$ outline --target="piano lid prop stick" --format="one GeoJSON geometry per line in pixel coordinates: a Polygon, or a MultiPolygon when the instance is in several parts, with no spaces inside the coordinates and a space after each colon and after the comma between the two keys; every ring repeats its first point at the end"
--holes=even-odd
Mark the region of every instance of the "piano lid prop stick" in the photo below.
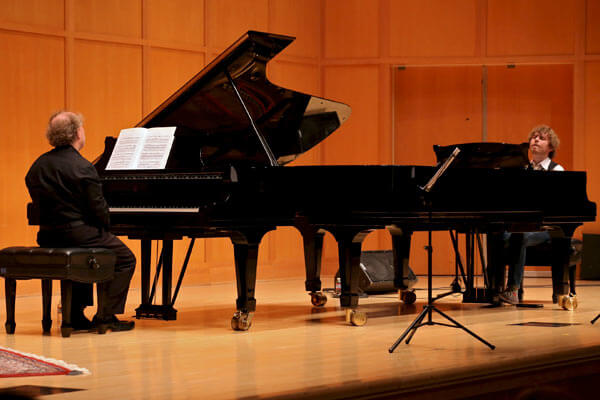
{"type": "Polygon", "coordinates": [[[262,134],[258,129],[243,99],[240,94],[236,85],[226,68],[225,70],[225,74],[229,81],[239,101],[243,108],[245,113],[248,118],[252,128],[258,138],[260,143],[264,150],[269,160],[271,166],[279,166],[279,165],[274,155],[265,138],[262,134]]]}
{"type": "Polygon", "coordinates": [[[430,192],[433,186],[442,175],[456,158],[461,151],[459,147],[456,147],[452,153],[445,161],[442,165],[436,172],[426,185],[423,187],[421,189],[428,193],[430,192]]]}

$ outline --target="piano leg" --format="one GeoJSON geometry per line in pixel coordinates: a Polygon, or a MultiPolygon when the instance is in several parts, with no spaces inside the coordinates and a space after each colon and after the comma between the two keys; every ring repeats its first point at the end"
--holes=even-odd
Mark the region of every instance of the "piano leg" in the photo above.
{"type": "Polygon", "coordinates": [[[173,240],[163,240],[163,276],[162,298],[163,306],[167,312],[164,319],[176,319],[176,310],[173,308],[171,299],[172,289],[172,275],[173,253],[173,240]]]}
{"type": "Polygon", "coordinates": [[[414,290],[410,290],[409,281],[410,270],[409,263],[410,250],[412,235],[412,231],[405,231],[396,227],[387,227],[388,230],[391,236],[393,252],[394,282],[394,287],[400,291],[400,299],[407,304],[412,304],[416,302],[416,297],[414,290]]]}
{"type": "Polygon", "coordinates": [[[306,276],[305,287],[311,297],[311,303],[315,306],[324,306],[327,301],[327,297],[321,292],[322,284],[320,279],[322,254],[324,230],[308,226],[300,229],[303,239],[306,276]]]}
{"type": "Polygon", "coordinates": [[[140,263],[141,275],[141,303],[136,310],[136,319],[140,319],[142,317],[149,316],[150,309],[152,306],[150,300],[150,291],[151,269],[151,247],[152,241],[148,239],[140,239],[141,253],[141,259],[140,263]]]}
{"type": "Polygon", "coordinates": [[[163,247],[161,255],[162,271],[162,305],[157,305],[151,304],[150,286],[151,266],[151,240],[147,239],[142,239],[141,244],[141,304],[136,310],[136,318],[139,319],[143,317],[170,320],[176,320],[176,315],[177,311],[173,306],[171,299],[172,279],[173,239],[163,239],[163,247]]]}
{"type": "Polygon", "coordinates": [[[150,290],[151,268],[151,247],[152,241],[144,238],[141,242],[141,299],[142,305],[150,305],[150,290]]]}
{"type": "Polygon", "coordinates": [[[231,322],[232,329],[245,331],[250,328],[252,321],[253,314],[256,308],[255,290],[258,252],[261,239],[268,230],[256,231],[236,232],[232,234],[230,238],[234,246],[235,265],[238,297],[236,301],[236,310],[231,322]]]}
{"type": "Polygon", "coordinates": [[[332,233],[338,242],[339,262],[339,270],[341,282],[341,286],[340,303],[341,307],[347,308],[346,313],[346,320],[356,326],[365,325],[367,318],[366,313],[357,310],[359,295],[359,286],[358,284],[362,241],[371,230],[341,229],[332,231],[332,233]]]}
{"type": "Polygon", "coordinates": [[[553,298],[557,297],[558,305],[567,310],[574,310],[577,306],[577,298],[570,293],[569,278],[570,243],[571,241],[570,237],[552,238],[552,251],[553,255],[552,270],[553,298]]]}

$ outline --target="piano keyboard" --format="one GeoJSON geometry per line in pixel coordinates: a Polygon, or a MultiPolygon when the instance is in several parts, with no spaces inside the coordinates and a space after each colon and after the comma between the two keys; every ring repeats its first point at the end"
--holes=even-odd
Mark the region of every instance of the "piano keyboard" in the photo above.
{"type": "Polygon", "coordinates": [[[138,212],[143,213],[195,213],[199,212],[199,207],[136,207],[110,207],[109,210],[112,213],[134,213],[138,212]]]}

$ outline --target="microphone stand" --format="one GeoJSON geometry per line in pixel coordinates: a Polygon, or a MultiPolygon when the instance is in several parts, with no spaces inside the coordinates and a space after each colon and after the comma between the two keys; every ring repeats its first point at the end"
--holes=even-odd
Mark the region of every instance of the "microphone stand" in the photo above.
{"type": "Polygon", "coordinates": [[[440,325],[455,328],[460,328],[493,350],[495,346],[491,344],[476,334],[435,307],[432,292],[432,255],[433,251],[432,242],[432,233],[433,213],[430,192],[434,185],[444,173],[460,152],[458,146],[424,187],[420,187],[428,214],[429,229],[428,232],[428,244],[425,248],[428,256],[427,264],[428,268],[428,300],[427,304],[423,306],[423,310],[389,349],[389,353],[392,353],[401,342],[406,338],[406,344],[409,344],[417,329],[423,326],[432,325],[440,325]],[[442,323],[433,321],[433,310],[453,324],[442,323]],[[423,322],[426,316],[427,320],[423,322]]]}

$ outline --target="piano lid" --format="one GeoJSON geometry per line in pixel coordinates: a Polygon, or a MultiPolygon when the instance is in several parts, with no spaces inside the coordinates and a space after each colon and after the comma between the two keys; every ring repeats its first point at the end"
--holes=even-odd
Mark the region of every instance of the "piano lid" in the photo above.
{"type": "Polygon", "coordinates": [[[524,167],[529,164],[528,153],[528,143],[514,144],[487,142],[478,142],[474,143],[467,143],[444,146],[434,145],[433,147],[438,163],[443,163],[450,155],[457,146],[462,150],[452,165],[452,168],[509,168],[524,167]]]}
{"type": "Polygon", "coordinates": [[[174,148],[166,168],[217,166],[219,165],[245,163],[254,164],[270,164],[267,154],[251,124],[248,113],[280,166],[291,161],[323,140],[335,130],[349,117],[351,108],[347,105],[282,88],[269,82],[266,76],[266,63],[293,41],[293,37],[250,31],[245,34],[141,121],[137,127],[177,126],[174,148]],[[180,156],[187,160],[171,160],[180,156]]]}

